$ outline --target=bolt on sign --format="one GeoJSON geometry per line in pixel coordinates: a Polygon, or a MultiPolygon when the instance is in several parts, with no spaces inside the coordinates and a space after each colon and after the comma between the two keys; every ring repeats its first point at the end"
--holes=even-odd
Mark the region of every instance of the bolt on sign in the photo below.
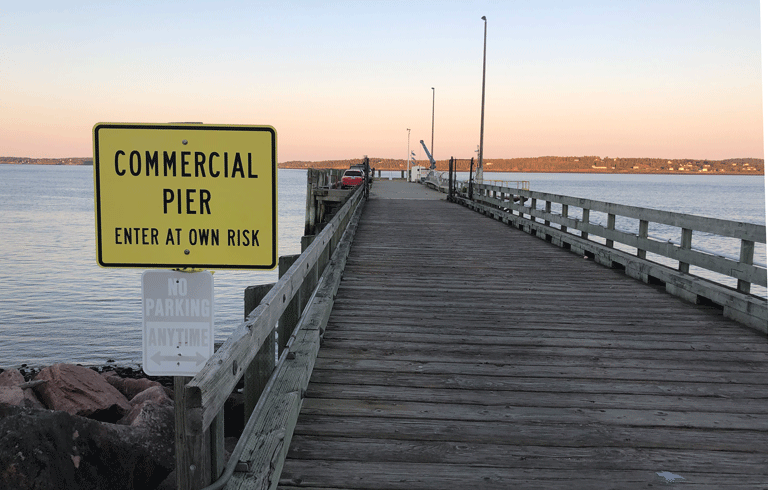
{"type": "Polygon", "coordinates": [[[276,131],[270,126],[184,124],[143,124],[99,123],[93,127],[95,212],[96,217],[97,259],[101,267],[239,269],[273,269],[277,263],[277,182],[276,131]]]}
{"type": "Polygon", "coordinates": [[[214,291],[212,274],[208,271],[190,273],[178,271],[148,270],[142,274],[142,321],[143,325],[142,344],[142,368],[147,375],[194,376],[214,353],[214,291]]]}

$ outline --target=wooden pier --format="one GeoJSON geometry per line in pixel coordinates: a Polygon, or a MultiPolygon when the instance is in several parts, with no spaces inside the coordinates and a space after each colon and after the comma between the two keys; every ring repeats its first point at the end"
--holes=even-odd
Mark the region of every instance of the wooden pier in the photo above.
{"type": "MultiPolygon", "coordinates": [[[[350,192],[347,200],[327,204],[325,191],[312,193],[307,205],[309,221],[300,256],[281,257],[279,282],[246,289],[245,320],[195,377],[177,387],[177,480],[179,489],[425,490],[462,488],[625,489],[690,485],[704,489],[768,489],[768,303],[749,291],[768,282],[765,265],[754,262],[755,243],[765,243],[765,227],[537,192],[498,183],[451,187],[451,199],[421,184],[377,180],[367,201],[362,188],[350,192]],[[246,426],[227,463],[224,458],[224,403],[242,379],[246,426]],[[719,257],[696,248],[696,238],[708,232],[740,240],[740,258],[719,257]],[[679,228],[680,243],[658,240],[648,234],[655,222],[679,228]],[[715,283],[689,273],[692,265],[729,276],[735,287],[715,283]],[[671,267],[648,259],[650,253],[675,263],[671,267]],[[628,220],[637,223],[636,232],[615,226],[628,220]]],[[[309,176],[328,187],[328,176],[309,176]]]]}
{"type": "Polygon", "coordinates": [[[768,343],[764,334],[724,318],[720,309],[691,303],[524,232],[444,200],[446,196],[412,183],[376,181],[359,223],[277,488],[341,489],[562,488],[641,488],[692,485],[696,488],[735,488],[768,489],[768,343]]]}

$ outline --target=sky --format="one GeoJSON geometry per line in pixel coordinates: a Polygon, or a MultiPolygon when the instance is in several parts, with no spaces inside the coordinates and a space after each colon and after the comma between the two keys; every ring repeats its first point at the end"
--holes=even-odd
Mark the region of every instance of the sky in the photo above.
{"type": "Polygon", "coordinates": [[[247,124],[274,126],[278,136],[278,161],[349,159],[364,156],[405,159],[409,148],[425,159],[419,140],[431,145],[434,92],[434,152],[437,159],[474,157],[480,137],[484,26],[481,16],[487,16],[486,85],[484,135],[484,159],[565,155],[713,159],[763,156],[760,12],[759,0],[723,1],[614,0],[596,1],[279,1],[46,1],[6,3],[0,9],[0,156],[55,157],[92,156],[92,128],[98,122],[247,124]]]}

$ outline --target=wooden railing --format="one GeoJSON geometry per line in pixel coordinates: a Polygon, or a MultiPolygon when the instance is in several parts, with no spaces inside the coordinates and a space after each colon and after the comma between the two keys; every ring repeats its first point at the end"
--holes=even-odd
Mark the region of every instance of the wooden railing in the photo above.
{"type": "Polygon", "coordinates": [[[361,185],[318,235],[313,238],[301,255],[280,258],[281,276],[276,284],[249,288],[245,295],[245,319],[194,378],[178,378],[176,382],[176,433],[177,487],[182,490],[203,488],[223,475],[211,488],[237,488],[246,480],[259,479],[264,488],[275,488],[307,385],[322,334],[330,312],[362,206],[364,193],[361,185]],[[226,469],[224,465],[224,404],[242,377],[244,381],[246,427],[226,469]]]}
{"type": "Polygon", "coordinates": [[[766,226],[671,212],[481,183],[475,185],[472,199],[464,192],[458,192],[456,200],[474,209],[612,268],[624,269],[626,274],[649,283],[663,284],[667,291],[695,303],[710,303],[722,307],[725,316],[768,333],[768,304],[764,298],[750,293],[752,285],[766,286],[766,264],[754,264],[755,243],[766,244],[766,226]],[[694,240],[698,233],[741,240],[738,260],[698,249],[694,240]],[[735,288],[690,273],[693,266],[735,279],[735,288]],[[649,228],[658,225],[677,230],[679,240],[666,239],[660,240],[649,235],[649,228]],[[628,231],[617,228],[617,220],[636,225],[636,230],[628,231]],[[595,223],[592,214],[604,213],[604,224],[595,223]],[[650,260],[648,254],[656,254],[660,260],[650,260]]]}

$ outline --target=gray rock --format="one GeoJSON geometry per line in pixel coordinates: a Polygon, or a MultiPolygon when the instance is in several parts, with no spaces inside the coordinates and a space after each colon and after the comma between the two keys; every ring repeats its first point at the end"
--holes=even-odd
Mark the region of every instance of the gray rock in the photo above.
{"type": "Polygon", "coordinates": [[[173,423],[168,421],[167,414],[160,414],[160,410],[148,409],[143,424],[136,426],[115,425],[68,414],[64,412],[0,406],[0,476],[0,488],[23,490],[54,490],[67,489],[90,490],[132,490],[156,488],[168,475],[173,468],[173,423]]]}

